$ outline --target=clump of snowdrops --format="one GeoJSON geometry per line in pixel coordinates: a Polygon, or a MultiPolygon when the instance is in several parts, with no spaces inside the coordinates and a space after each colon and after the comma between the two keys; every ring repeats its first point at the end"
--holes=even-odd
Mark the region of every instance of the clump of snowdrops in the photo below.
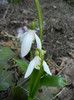
{"type": "MultiPolygon", "coordinates": [[[[25,70],[25,72],[24,79],[28,78],[30,75],[29,89],[29,93],[28,100],[33,100],[34,96],[35,96],[37,91],[40,86],[47,86],[58,87],[62,87],[66,85],[66,81],[64,80],[65,79],[59,76],[53,75],[52,74],[49,68],[51,67],[49,66],[48,66],[46,61],[44,60],[44,56],[46,52],[46,51],[42,49],[42,40],[43,24],[43,18],[42,13],[39,2],[40,1],[36,0],[35,1],[37,8],[38,18],[37,20],[39,24],[40,35],[40,39],[38,36],[35,30],[35,25],[36,27],[35,19],[32,23],[29,30],[28,28],[25,33],[20,35],[19,36],[21,43],[21,57],[25,57],[29,52],[31,52],[31,48],[33,43],[35,42],[33,41],[36,41],[37,47],[35,49],[35,55],[33,58],[32,53],[31,54],[31,60],[28,65],[29,66],[24,65],[24,67],[28,67],[25,70]]],[[[14,60],[17,62],[15,58],[14,60]]]]}

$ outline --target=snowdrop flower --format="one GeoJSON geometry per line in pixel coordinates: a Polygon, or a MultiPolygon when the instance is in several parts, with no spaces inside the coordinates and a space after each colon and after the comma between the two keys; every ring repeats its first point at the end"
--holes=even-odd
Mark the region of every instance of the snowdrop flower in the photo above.
{"type": "Polygon", "coordinates": [[[22,57],[26,56],[29,52],[31,48],[33,41],[36,40],[38,50],[39,49],[41,49],[41,43],[40,39],[37,35],[35,31],[36,30],[29,30],[23,34],[21,38],[22,43],[21,46],[21,57],[22,57]]]}
{"type": "MultiPolygon", "coordinates": [[[[32,72],[34,68],[38,70],[40,70],[40,68],[41,58],[39,56],[35,56],[33,60],[32,60],[28,66],[27,70],[25,74],[24,78],[26,78],[30,75],[31,75],[32,72]]],[[[43,68],[46,73],[50,75],[52,75],[48,66],[46,62],[44,60],[43,62],[43,68]]]]}

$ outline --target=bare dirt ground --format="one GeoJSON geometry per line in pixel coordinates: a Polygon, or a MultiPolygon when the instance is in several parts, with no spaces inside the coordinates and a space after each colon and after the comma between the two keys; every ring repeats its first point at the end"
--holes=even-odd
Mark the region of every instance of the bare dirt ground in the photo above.
{"type": "MultiPolygon", "coordinates": [[[[47,98],[43,99],[45,98],[40,98],[40,100],[74,100],[74,6],[72,6],[66,2],[62,0],[40,0],[40,3],[43,14],[44,25],[43,34],[43,50],[44,48],[47,52],[45,56],[46,59],[52,56],[52,62],[55,63],[53,68],[51,68],[53,74],[58,74],[62,76],[66,79],[67,83],[67,86],[60,90],[55,96],[51,96],[49,90],[50,92],[50,89],[46,89],[46,90],[48,94],[45,95],[46,98],[47,95],[47,98]]],[[[17,36],[17,29],[21,27],[27,26],[29,29],[30,24],[33,20],[37,18],[36,8],[35,4],[33,0],[23,0],[20,4],[16,5],[7,4],[5,5],[0,5],[0,43],[1,41],[0,46],[10,46],[16,54],[17,55],[15,56],[20,56],[19,52],[21,51],[18,49],[18,52],[16,53],[16,49],[14,41],[16,40],[11,36],[17,36]]],[[[38,96],[43,97],[44,93],[45,94],[44,90],[40,93],[39,91],[38,96]]],[[[16,47],[20,49],[20,44],[16,47]]],[[[54,91],[52,88],[51,90],[51,94],[52,93],[52,89],[54,91]]],[[[58,90],[54,90],[56,91],[58,90]]],[[[38,34],[39,36],[39,33],[38,34]]]]}

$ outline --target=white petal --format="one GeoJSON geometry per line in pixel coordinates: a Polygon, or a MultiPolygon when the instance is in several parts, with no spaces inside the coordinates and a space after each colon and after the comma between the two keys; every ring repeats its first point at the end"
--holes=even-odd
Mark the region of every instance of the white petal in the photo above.
{"type": "Polygon", "coordinates": [[[52,75],[52,73],[51,73],[49,68],[46,62],[44,60],[43,62],[43,66],[44,70],[47,74],[52,75]]]}
{"type": "Polygon", "coordinates": [[[21,38],[20,37],[20,42],[24,42],[23,41],[25,37],[28,33],[29,32],[24,32],[21,38]]]}
{"type": "Polygon", "coordinates": [[[34,68],[35,64],[35,59],[33,59],[30,63],[25,74],[24,78],[27,78],[32,72],[34,68]]]}
{"type": "Polygon", "coordinates": [[[28,32],[24,32],[23,28],[20,28],[17,30],[18,34],[18,38],[20,38],[20,42],[22,42],[25,36],[28,32]]]}
{"type": "Polygon", "coordinates": [[[35,69],[40,70],[40,67],[39,67],[41,59],[39,56],[35,56],[34,60],[35,58],[35,69]]]}
{"type": "Polygon", "coordinates": [[[34,34],[28,32],[28,34],[26,34],[22,42],[21,49],[21,57],[22,57],[26,56],[29,52],[31,48],[32,43],[34,39],[34,34]]]}
{"type": "Polygon", "coordinates": [[[39,37],[35,34],[36,44],[37,42],[37,48],[40,49],[41,49],[41,42],[39,37]]]}

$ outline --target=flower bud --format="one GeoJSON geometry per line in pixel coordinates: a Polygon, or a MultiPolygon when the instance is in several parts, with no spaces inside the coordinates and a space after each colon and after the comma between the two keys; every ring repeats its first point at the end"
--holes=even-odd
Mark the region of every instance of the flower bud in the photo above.
{"type": "Polygon", "coordinates": [[[35,52],[35,56],[39,56],[39,53],[37,49],[35,52]]]}
{"type": "Polygon", "coordinates": [[[46,51],[45,50],[41,50],[41,55],[45,55],[46,51]]]}
{"type": "Polygon", "coordinates": [[[44,56],[46,52],[45,50],[41,50],[40,53],[40,57],[43,58],[44,58],[44,56]]]}

